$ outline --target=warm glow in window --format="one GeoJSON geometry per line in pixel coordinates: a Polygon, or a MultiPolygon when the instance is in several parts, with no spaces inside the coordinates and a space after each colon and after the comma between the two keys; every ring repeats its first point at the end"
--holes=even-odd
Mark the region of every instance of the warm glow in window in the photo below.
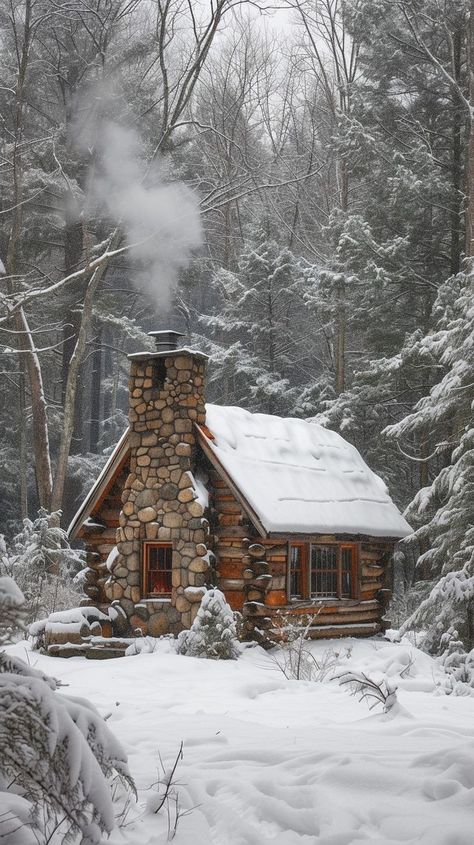
{"type": "Polygon", "coordinates": [[[143,551],[143,577],[144,593],[149,597],[170,596],[172,588],[172,546],[168,544],[145,543],[143,551]]]}

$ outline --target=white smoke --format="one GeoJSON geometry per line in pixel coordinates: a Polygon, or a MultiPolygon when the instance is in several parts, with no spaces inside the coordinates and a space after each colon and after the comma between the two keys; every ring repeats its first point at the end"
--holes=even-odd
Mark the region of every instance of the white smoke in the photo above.
{"type": "Polygon", "coordinates": [[[133,131],[108,122],[100,126],[99,141],[96,145],[97,161],[89,192],[97,203],[106,207],[107,212],[125,232],[133,266],[132,281],[147,291],[162,312],[169,307],[179,272],[188,265],[193,251],[202,244],[202,230],[198,199],[194,192],[182,183],[167,180],[163,165],[155,164],[151,167],[142,159],[140,137],[133,131]]]}

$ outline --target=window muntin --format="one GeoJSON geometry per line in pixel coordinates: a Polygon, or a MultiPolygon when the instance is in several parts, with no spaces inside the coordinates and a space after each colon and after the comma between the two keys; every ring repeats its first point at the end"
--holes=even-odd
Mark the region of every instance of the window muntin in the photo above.
{"type": "Polygon", "coordinates": [[[357,573],[358,548],[356,543],[346,544],[320,544],[300,543],[296,542],[289,545],[288,562],[288,591],[290,599],[319,599],[330,598],[334,599],[355,598],[357,594],[357,573]]]}
{"type": "Polygon", "coordinates": [[[143,548],[143,592],[148,597],[170,596],[172,589],[172,544],[152,543],[146,542],[143,548]]]}

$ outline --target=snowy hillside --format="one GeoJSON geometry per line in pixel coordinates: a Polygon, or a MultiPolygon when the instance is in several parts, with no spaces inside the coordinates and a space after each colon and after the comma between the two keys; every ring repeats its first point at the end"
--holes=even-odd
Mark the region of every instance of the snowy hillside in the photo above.
{"type": "MultiPolygon", "coordinates": [[[[175,655],[168,640],[159,641],[157,652],[101,662],[75,658],[63,661],[29,653],[30,663],[65,682],[64,694],[89,697],[103,715],[111,714],[107,723],[125,747],[139,792],[139,803],[130,807],[122,828],[108,840],[114,845],[158,845],[168,840],[166,804],[156,816],[153,811],[159,805],[156,782],[162,775],[159,756],[169,773],[183,740],[183,755],[174,777],[181,815],[174,840],[177,845],[347,845],[366,842],[382,845],[472,845],[472,792],[474,788],[474,698],[441,695],[437,688],[443,677],[435,661],[412,646],[376,640],[328,641],[311,645],[319,662],[330,649],[339,654],[336,672],[364,671],[375,679],[384,676],[398,685],[398,707],[384,715],[379,705],[371,711],[328,675],[322,683],[286,679],[271,655],[258,648],[246,648],[238,661],[210,661],[175,655]]],[[[25,643],[8,649],[24,658],[25,643]]],[[[173,828],[175,812],[173,799],[168,807],[173,828]]]]}

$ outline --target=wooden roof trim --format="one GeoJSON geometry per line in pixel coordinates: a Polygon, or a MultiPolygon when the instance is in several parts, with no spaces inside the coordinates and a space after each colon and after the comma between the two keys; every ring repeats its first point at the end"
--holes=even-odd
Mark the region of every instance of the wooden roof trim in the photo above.
{"type": "Polygon", "coordinates": [[[127,428],[89,492],[71,522],[67,530],[68,537],[71,541],[77,538],[84,522],[88,519],[94,510],[101,505],[123,468],[129,456],[130,448],[128,443],[129,433],[129,429],[127,428]]]}
{"type": "Polygon", "coordinates": [[[200,445],[204,453],[220,476],[225,482],[262,538],[266,539],[268,534],[256,513],[245,497],[223,466],[209,442],[205,432],[197,423],[196,425],[200,445]]]}

